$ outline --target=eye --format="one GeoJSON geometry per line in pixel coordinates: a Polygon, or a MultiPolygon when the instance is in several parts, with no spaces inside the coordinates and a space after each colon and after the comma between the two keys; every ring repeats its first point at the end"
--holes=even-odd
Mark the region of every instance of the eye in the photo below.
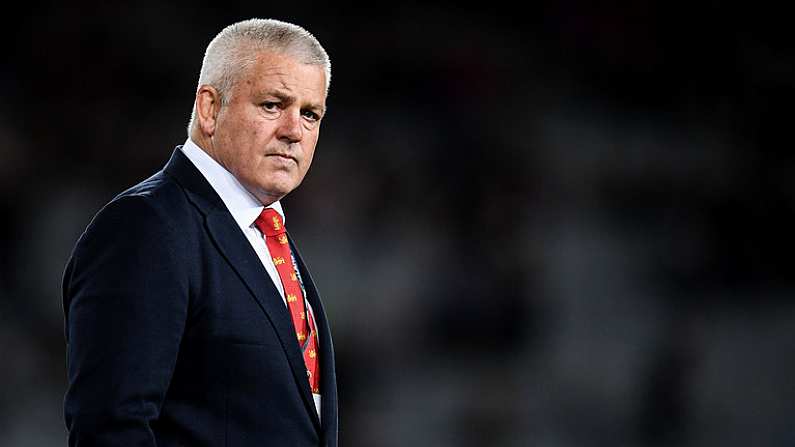
{"type": "Polygon", "coordinates": [[[278,112],[280,108],[280,103],[278,102],[270,101],[266,101],[261,104],[261,106],[265,111],[272,112],[278,112]]]}
{"type": "Polygon", "coordinates": [[[317,113],[313,112],[310,110],[305,110],[303,111],[302,112],[302,116],[308,120],[312,122],[317,122],[320,118],[320,117],[317,113]]]}

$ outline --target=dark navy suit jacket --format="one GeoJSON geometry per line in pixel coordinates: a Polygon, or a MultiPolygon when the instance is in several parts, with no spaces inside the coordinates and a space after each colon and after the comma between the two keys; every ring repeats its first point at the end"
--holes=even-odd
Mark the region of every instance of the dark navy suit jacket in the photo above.
{"type": "Polygon", "coordinates": [[[323,446],[336,447],[338,426],[336,381],[332,340],[321,300],[303,261],[290,239],[319,329],[322,406],[319,420],[307,381],[304,363],[287,308],[257,256],[217,193],[178,148],[163,170],[115,198],[96,215],[76,245],[65,271],[63,289],[69,386],[65,398],[65,414],[70,446],[219,446],[323,446]]]}

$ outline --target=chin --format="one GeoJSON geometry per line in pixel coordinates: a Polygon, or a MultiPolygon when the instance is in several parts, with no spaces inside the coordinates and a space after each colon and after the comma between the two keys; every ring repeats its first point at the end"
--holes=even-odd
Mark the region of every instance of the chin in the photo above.
{"type": "Polygon", "coordinates": [[[293,188],[281,187],[274,187],[274,185],[269,185],[272,187],[264,188],[258,188],[259,195],[257,195],[260,200],[265,199],[269,200],[271,203],[281,199],[293,190],[293,188]]]}
{"type": "Polygon", "coordinates": [[[285,178],[285,176],[273,176],[277,178],[268,179],[271,181],[260,183],[261,190],[270,195],[277,195],[282,197],[295,189],[300,182],[296,182],[293,178],[285,178]]]}

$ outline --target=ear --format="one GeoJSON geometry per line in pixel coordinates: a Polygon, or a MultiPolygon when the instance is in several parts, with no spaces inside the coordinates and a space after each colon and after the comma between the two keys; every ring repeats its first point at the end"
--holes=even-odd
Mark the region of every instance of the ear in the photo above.
{"type": "Polygon", "coordinates": [[[199,128],[203,134],[212,137],[215,132],[218,113],[221,107],[221,100],[219,92],[213,87],[208,85],[201,85],[196,94],[195,105],[199,128]]]}

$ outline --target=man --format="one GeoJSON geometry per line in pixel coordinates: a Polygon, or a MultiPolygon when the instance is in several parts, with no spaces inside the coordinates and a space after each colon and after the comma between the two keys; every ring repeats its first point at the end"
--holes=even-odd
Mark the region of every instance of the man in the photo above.
{"type": "Polygon", "coordinates": [[[311,165],[330,80],[330,62],[324,49],[312,35],[298,26],[274,20],[253,19],[231,25],[220,32],[206,48],[186,145],[177,148],[162,171],[116,197],[96,215],[77,243],[65,271],[63,288],[69,385],[65,398],[65,414],[70,446],[337,446],[337,396],[332,341],[320,298],[305,265],[284,228],[284,213],[279,200],[299,185],[311,165]]]}

